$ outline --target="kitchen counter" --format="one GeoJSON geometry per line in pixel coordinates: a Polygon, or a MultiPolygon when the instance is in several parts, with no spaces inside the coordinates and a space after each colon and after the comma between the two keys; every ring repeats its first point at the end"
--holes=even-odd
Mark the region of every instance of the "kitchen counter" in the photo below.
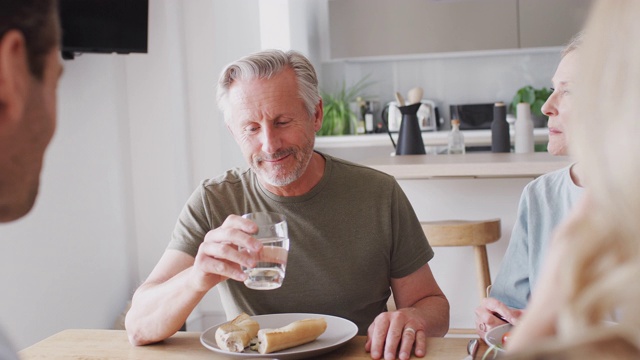
{"type": "Polygon", "coordinates": [[[419,155],[385,156],[372,158],[359,162],[389,174],[399,180],[439,178],[499,178],[522,177],[536,177],[551,171],[557,170],[570,164],[570,158],[563,156],[554,156],[546,152],[530,153],[526,154],[481,152],[458,155],[419,155]]]}

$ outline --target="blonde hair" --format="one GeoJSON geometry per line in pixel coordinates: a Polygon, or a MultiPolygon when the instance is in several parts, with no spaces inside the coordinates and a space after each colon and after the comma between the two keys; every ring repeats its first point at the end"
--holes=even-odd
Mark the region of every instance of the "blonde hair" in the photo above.
{"type": "Polygon", "coordinates": [[[581,46],[573,115],[576,119],[569,122],[569,130],[572,135],[569,139],[570,150],[582,168],[590,205],[581,218],[564,233],[572,245],[573,254],[567,257],[557,286],[565,287],[569,295],[568,302],[560,315],[558,330],[560,336],[573,336],[589,327],[602,326],[602,321],[613,312],[621,313],[621,321],[640,330],[640,285],[636,284],[640,276],[640,142],[637,138],[640,132],[640,47],[629,45],[640,43],[640,0],[601,0],[593,5],[586,27],[584,42],[581,46]]]}
{"type": "Polygon", "coordinates": [[[584,39],[584,32],[580,31],[570,39],[570,40],[564,48],[561,54],[561,58],[563,58],[568,54],[577,49],[581,47],[582,44],[584,39]]]}

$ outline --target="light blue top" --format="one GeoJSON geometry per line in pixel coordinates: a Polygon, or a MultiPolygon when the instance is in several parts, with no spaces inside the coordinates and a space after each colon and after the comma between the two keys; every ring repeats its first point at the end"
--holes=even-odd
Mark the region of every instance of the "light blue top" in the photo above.
{"type": "Polygon", "coordinates": [[[537,280],[547,249],[552,232],[557,225],[562,221],[583,193],[583,189],[573,182],[570,175],[570,166],[541,176],[528,184],[524,189],[520,199],[517,218],[512,233],[510,242],[491,290],[490,296],[496,298],[512,308],[524,309],[537,280]]]}

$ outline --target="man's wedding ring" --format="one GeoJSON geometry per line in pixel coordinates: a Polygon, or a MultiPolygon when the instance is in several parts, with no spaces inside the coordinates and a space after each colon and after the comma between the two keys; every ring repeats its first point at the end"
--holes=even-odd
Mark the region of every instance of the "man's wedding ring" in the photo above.
{"type": "Polygon", "coordinates": [[[416,332],[416,330],[410,327],[406,327],[404,330],[405,333],[408,332],[412,333],[414,336],[416,332]]]}

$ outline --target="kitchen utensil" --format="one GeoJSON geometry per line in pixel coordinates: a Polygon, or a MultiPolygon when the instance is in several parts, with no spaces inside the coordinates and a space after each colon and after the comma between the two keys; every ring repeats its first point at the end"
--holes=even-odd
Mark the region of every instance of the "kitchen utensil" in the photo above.
{"type": "Polygon", "coordinates": [[[505,351],[502,347],[502,338],[504,334],[512,329],[514,327],[510,324],[505,324],[493,328],[486,333],[484,339],[486,344],[492,347],[492,345],[495,352],[501,353],[505,351]]]}
{"type": "Polygon", "coordinates": [[[517,113],[515,125],[515,153],[534,153],[534,125],[531,116],[530,105],[525,102],[517,104],[517,113]]]}
{"type": "Polygon", "coordinates": [[[408,104],[406,105],[409,105],[417,103],[421,101],[423,96],[423,89],[420,87],[416,87],[409,90],[407,98],[408,100],[408,104]]]}
{"type": "Polygon", "coordinates": [[[399,106],[405,106],[405,101],[401,94],[399,92],[395,92],[396,101],[398,102],[399,106]]]}
{"type": "Polygon", "coordinates": [[[402,120],[400,128],[396,150],[396,155],[426,154],[426,152],[420,128],[418,122],[417,114],[418,110],[422,104],[420,103],[404,106],[400,106],[399,109],[402,114],[402,120]]]}
{"type": "Polygon", "coordinates": [[[497,102],[494,106],[494,113],[491,125],[492,152],[497,153],[509,153],[511,149],[509,125],[506,121],[506,108],[505,104],[501,102],[497,102]]]}
{"type": "Polygon", "coordinates": [[[506,318],[499,313],[494,311],[490,312],[496,317],[501,320],[507,323],[507,324],[511,324],[506,318]]]}
{"type": "MultiPolygon", "coordinates": [[[[422,105],[418,110],[417,114],[419,126],[421,131],[437,131],[437,119],[438,117],[437,112],[438,110],[435,102],[431,100],[421,100],[422,105]]],[[[401,125],[402,115],[398,107],[398,103],[395,101],[391,101],[385,105],[381,112],[381,117],[383,122],[387,127],[390,132],[397,132],[401,125]]]]}
{"type": "Polygon", "coordinates": [[[469,341],[467,347],[467,351],[470,359],[474,359],[479,347],[479,340],[477,339],[473,339],[469,341]]]}
{"type": "MultiPolygon", "coordinates": [[[[272,314],[251,316],[260,324],[260,328],[278,328],[286,325],[294,321],[311,318],[322,317],[327,321],[327,330],[316,341],[288,349],[265,355],[271,358],[276,358],[282,360],[289,360],[306,359],[312,357],[318,357],[335,349],[343,345],[357,335],[358,329],[357,325],[349,320],[338,317],[325,314],[295,313],[283,313],[279,314],[272,314]]],[[[225,358],[246,360],[254,358],[264,358],[264,355],[260,355],[256,350],[247,349],[240,353],[234,353],[225,351],[219,348],[215,340],[215,332],[221,324],[212,327],[204,331],[200,336],[200,341],[204,347],[218,354],[225,356],[225,358]]]]}

